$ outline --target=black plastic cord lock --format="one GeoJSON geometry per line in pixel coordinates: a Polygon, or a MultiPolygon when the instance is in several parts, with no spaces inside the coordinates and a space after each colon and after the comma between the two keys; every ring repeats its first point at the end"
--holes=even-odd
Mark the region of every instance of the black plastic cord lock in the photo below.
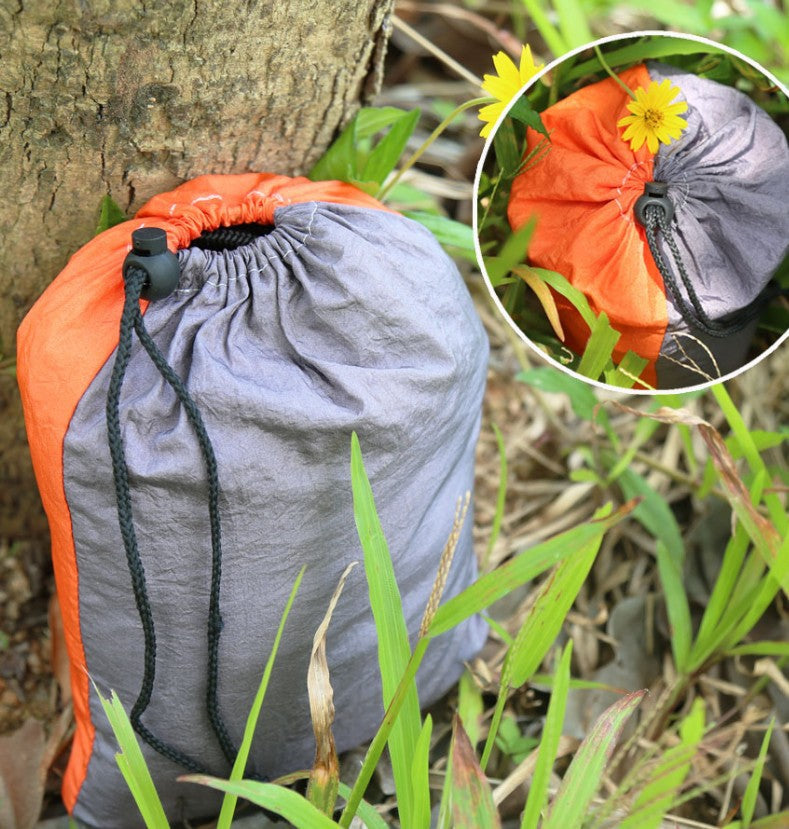
{"type": "Polygon", "coordinates": [[[650,205],[656,205],[661,207],[664,211],[666,223],[670,223],[674,215],[674,205],[667,195],[668,189],[668,184],[664,182],[653,181],[646,183],[644,192],[637,200],[634,207],[634,212],[637,219],[642,226],[647,227],[646,208],[650,205]]]}
{"type": "Polygon", "coordinates": [[[174,291],[180,278],[180,267],[177,256],[168,250],[166,233],[162,228],[148,227],[132,231],[132,251],[126,255],[123,265],[124,278],[129,268],[135,267],[145,271],[146,279],[141,295],[143,299],[150,300],[162,299],[174,291]]]}

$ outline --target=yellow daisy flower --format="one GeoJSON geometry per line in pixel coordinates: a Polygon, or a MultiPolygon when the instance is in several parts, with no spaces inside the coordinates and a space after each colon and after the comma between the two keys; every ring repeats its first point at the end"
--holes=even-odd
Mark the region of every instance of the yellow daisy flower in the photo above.
{"type": "Polygon", "coordinates": [[[504,109],[528,81],[543,68],[545,64],[535,65],[530,46],[523,46],[518,68],[510,57],[502,51],[498,52],[493,58],[494,65],[497,75],[484,75],[482,88],[497,100],[481,109],[478,116],[483,121],[487,122],[480,132],[481,137],[487,137],[490,133],[492,128],[504,109]]]}
{"type": "Polygon", "coordinates": [[[631,114],[619,120],[617,126],[626,128],[622,136],[623,140],[629,141],[632,151],[638,151],[646,141],[650,153],[656,153],[660,142],[667,144],[678,138],[688,125],[686,120],[679,117],[679,113],[685,112],[689,106],[683,101],[670,103],[682,90],[672,86],[669,79],[665,79],[659,84],[653,80],[647,89],[639,88],[635,90],[635,99],[626,105],[631,114]]]}

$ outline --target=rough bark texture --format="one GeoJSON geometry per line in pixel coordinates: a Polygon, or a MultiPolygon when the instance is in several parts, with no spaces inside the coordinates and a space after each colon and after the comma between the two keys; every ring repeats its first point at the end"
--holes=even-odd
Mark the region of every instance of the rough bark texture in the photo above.
{"type": "MultiPolygon", "coordinates": [[[[0,177],[5,189],[0,205],[0,359],[13,353],[14,333],[25,312],[76,249],[93,236],[101,197],[108,192],[130,215],[151,196],[197,174],[260,171],[295,173],[306,172],[364,99],[376,90],[388,32],[392,0],[273,0],[268,2],[209,0],[99,0],[91,1],[0,0],[0,177]]],[[[14,379],[6,369],[0,373],[0,536],[17,537],[40,531],[43,521],[29,462],[14,379]]]]}

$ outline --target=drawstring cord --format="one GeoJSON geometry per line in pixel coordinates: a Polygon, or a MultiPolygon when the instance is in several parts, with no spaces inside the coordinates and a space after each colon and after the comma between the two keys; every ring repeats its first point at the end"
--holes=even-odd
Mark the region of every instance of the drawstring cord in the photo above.
{"type": "Polygon", "coordinates": [[[649,248],[675,306],[687,324],[712,337],[725,338],[741,331],[760,315],[766,303],[784,292],[774,282],[768,289],[747,305],[719,319],[712,319],[705,311],[685,267],[679,248],[671,230],[670,222],[673,215],[673,204],[667,196],[667,184],[660,182],[648,182],[644,194],[636,201],[635,210],[636,217],[644,227],[649,248]],[[675,277],[663,256],[659,246],[657,235],[658,229],[663,235],[690,303],[685,298],[675,277]]]}
{"type": "MultiPolygon", "coordinates": [[[[220,596],[222,558],[218,471],[214,450],[199,411],[184,385],[154,342],[144,324],[138,303],[146,293],[153,298],[160,298],[174,289],[178,277],[173,278],[173,268],[178,269],[177,257],[167,251],[165,232],[151,228],[133,233],[134,249],[124,264],[125,299],[120,324],[119,340],[107,395],[106,420],[117,502],[119,524],[136,604],[142,625],[144,638],[144,669],[140,692],[130,714],[130,721],[135,731],[158,753],[194,772],[205,773],[207,768],[154,735],[140,720],[149,705],[154,688],[156,659],[156,639],[144,568],[139,551],[134,527],[128,470],[120,423],[120,394],[131,355],[133,330],[163,378],[170,385],[184,409],[197,437],[204,459],[208,482],[208,503],[211,532],[211,579],[207,630],[208,646],[207,662],[208,672],[206,704],[209,721],[226,759],[232,766],[237,752],[219,710],[218,697],[219,640],[222,627],[220,596]],[[162,258],[169,255],[171,259],[166,263],[162,258]],[[160,280],[162,269],[168,273],[160,280]]],[[[203,234],[203,240],[212,234],[203,234]]]]}

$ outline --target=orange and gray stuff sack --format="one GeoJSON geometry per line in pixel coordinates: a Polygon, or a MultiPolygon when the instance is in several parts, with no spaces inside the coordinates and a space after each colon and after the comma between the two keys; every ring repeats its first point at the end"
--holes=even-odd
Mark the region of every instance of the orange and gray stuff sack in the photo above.
{"type": "MultiPolygon", "coordinates": [[[[118,747],[90,680],[104,693],[113,688],[129,710],[169,818],[179,820],[217,812],[217,792],[175,780],[189,768],[227,776],[289,592],[303,564],[307,569],[280,647],[247,769],[260,780],[311,766],[315,748],[305,683],[312,640],[343,569],[362,554],[354,523],[349,466],[351,433],[357,431],[394,563],[410,633],[416,635],[460,495],[470,490],[489,348],[461,276],[429,232],[346,184],[251,174],[201,177],[150,200],[133,220],[107,230],[77,252],[29,313],[19,331],[19,378],[33,463],[51,530],[55,573],[71,667],[76,733],[62,791],[67,808],[79,821],[103,829],[141,825],[114,759],[118,747]],[[175,280],[168,295],[140,303],[140,293],[164,293],[131,264],[121,275],[134,231],[138,256],[153,256],[163,240],[177,254],[175,280]]],[[[336,708],[335,737],[340,752],[371,738],[383,715],[376,636],[363,573],[352,571],[328,631],[328,656],[336,708]]],[[[485,639],[485,625],[476,617],[432,643],[417,679],[423,705],[448,691],[485,639]]],[[[468,518],[452,564],[446,595],[456,594],[477,575],[468,518]]]]}
{"type": "MultiPolygon", "coordinates": [[[[737,90],[660,63],[647,62],[619,75],[632,90],[668,79],[689,105],[683,116],[689,124],[679,139],[651,153],[646,143],[635,153],[616,124],[628,111],[629,96],[611,77],[584,88],[545,110],[541,117],[551,139],[546,155],[514,179],[508,209],[509,222],[514,229],[537,217],[528,252],[531,264],[560,273],[586,295],[595,313],[605,312],[621,337],[613,353],[617,363],[630,349],[650,361],[641,376],[651,386],[677,389],[727,374],[744,364],[763,303],[774,291],[767,285],[789,250],[789,147],[783,131],[748,97],[737,90]],[[636,204],[642,196],[652,201],[641,221],[636,215],[636,204]]],[[[567,299],[555,294],[568,347],[581,354],[591,331],[567,299]]],[[[530,129],[527,136],[528,152],[546,139],[530,129]]]]}

